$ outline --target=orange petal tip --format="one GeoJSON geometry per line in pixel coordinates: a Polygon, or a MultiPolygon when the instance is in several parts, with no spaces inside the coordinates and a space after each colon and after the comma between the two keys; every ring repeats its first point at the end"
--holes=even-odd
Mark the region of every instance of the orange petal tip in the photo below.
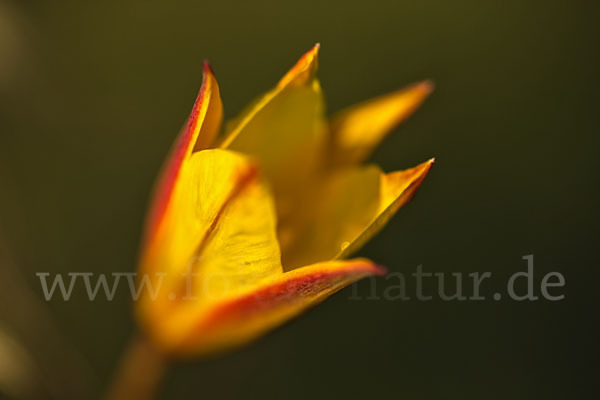
{"type": "Polygon", "coordinates": [[[415,84],[415,87],[419,89],[423,92],[427,94],[431,93],[435,89],[435,85],[433,81],[428,79],[423,81],[422,81],[415,84]]]}
{"type": "MultiPolygon", "coordinates": [[[[209,61],[208,60],[204,60],[203,63],[203,73],[205,74],[209,74],[214,75],[214,71],[209,61]]],[[[203,81],[207,78],[203,77],[203,81]]]]}
{"type": "Polygon", "coordinates": [[[371,270],[374,276],[385,276],[388,272],[388,268],[384,266],[376,264],[373,264],[371,270]]]}
{"type": "Polygon", "coordinates": [[[304,84],[315,76],[318,65],[318,55],[320,47],[320,43],[316,43],[309,51],[304,54],[279,82],[277,87],[282,88],[291,84],[296,84],[300,85],[304,84]]]}

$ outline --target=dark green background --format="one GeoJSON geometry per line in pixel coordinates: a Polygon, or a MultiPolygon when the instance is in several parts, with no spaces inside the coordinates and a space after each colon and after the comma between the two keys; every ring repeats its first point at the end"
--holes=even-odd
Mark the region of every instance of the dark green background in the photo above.
{"type": "MultiPolygon", "coordinates": [[[[188,113],[200,84],[202,59],[210,59],[219,82],[227,116],[233,116],[254,97],[270,88],[301,54],[317,42],[322,43],[319,74],[331,111],[425,78],[434,79],[437,90],[418,113],[391,136],[372,158],[386,170],[406,168],[435,155],[437,162],[417,196],[361,254],[408,276],[421,263],[427,272],[493,272],[487,295],[503,290],[510,274],[525,269],[524,255],[535,254],[536,288],[546,272],[559,271],[566,277],[563,301],[516,302],[507,299],[476,302],[348,300],[352,289],[346,289],[306,315],[226,358],[177,366],[166,377],[160,398],[251,399],[305,399],[309,398],[388,399],[470,398],[511,399],[581,398],[598,375],[598,352],[592,321],[597,317],[598,201],[599,14],[591,1],[225,1],[71,1],[18,1],[1,3],[6,35],[0,43],[0,157],[0,228],[7,255],[23,274],[33,293],[42,296],[35,272],[133,271],[149,188],[170,145],[188,113]]],[[[75,292],[75,301],[49,303],[50,311],[70,347],[83,356],[95,376],[90,391],[99,393],[133,327],[126,292],[112,302],[84,300],[83,293],[75,292]]],[[[0,303],[3,311],[21,308],[18,297],[0,303]]],[[[69,366],[59,360],[51,369],[68,376],[69,366]]],[[[46,335],[43,326],[35,329],[35,321],[29,324],[41,342],[46,335]]],[[[359,293],[368,293],[369,281],[359,284],[359,293]]]]}

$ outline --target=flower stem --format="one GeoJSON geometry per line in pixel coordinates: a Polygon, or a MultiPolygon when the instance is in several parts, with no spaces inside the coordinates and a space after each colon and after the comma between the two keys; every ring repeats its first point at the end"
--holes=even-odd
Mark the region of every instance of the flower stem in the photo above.
{"type": "Polygon", "coordinates": [[[105,396],[105,400],[149,400],[154,398],[161,379],[166,369],[166,361],[163,355],[145,338],[137,333],[123,352],[116,371],[111,381],[105,396]]]}

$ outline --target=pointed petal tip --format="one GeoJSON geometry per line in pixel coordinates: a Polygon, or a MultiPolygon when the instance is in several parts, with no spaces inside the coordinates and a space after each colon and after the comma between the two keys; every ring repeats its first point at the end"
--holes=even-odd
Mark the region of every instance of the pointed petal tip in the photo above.
{"type": "Polygon", "coordinates": [[[351,164],[356,164],[367,158],[386,136],[415,112],[433,91],[434,85],[431,80],[424,80],[403,87],[394,91],[352,106],[334,115],[330,121],[330,125],[334,142],[334,163],[351,164]]]}
{"type": "Polygon", "coordinates": [[[398,171],[387,174],[388,176],[393,177],[391,176],[403,177],[408,171],[412,171],[413,175],[411,179],[412,181],[406,190],[416,192],[416,189],[418,189],[424,180],[435,163],[435,157],[433,157],[428,160],[408,170],[398,171]]]}
{"type": "Polygon", "coordinates": [[[388,268],[382,265],[377,264],[373,264],[372,267],[373,275],[378,276],[385,276],[388,272],[388,268]]]}
{"type": "Polygon", "coordinates": [[[432,157],[424,163],[426,166],[425,170],[423,171],[423,175],[427,175],[427,174],[431,168],[432,168],[436,161],[436,157],[432,157]]]}
{"type": "Polygon", "coordinates": [[[436,86],[432,80],[427,79],[422,81],[416,82],[404,87],[398,89],[395,93],[400,96],[406,98],[404,99],[409,99],[409,107],[411,109],[407,116],[418,108],[434,90],[436,86]]]}
{"type": "Polygon", "coordinates": [[[214,71],[209,61],[207,60],[203,60],[203,72],[206,76],[207,75],[209,74],[214,75],[214,71]]]}
{"type": "Polygon", "coordinates": [[[436,158],[434,156],[422,164],[423,168],[424,167],[421,173],[422,179],[424,179],[427,175],[436,162],[436,158]]]}
{"type": "Polygon", "coordinates": [[[428,171],[435,163],[436,162],[436,158],[434,157],[432,157],[427,160],[428,161],[423,162],[416,167],[417,168],[424,168],[428,171]]]}
{"type": "Polygon", "coordinates": [[[425,80],[420,82],[415,85],[422,91],[422,92],[426,94],[430,94],[435,88],[435,84],[432,80],[428,79],[425,80]]]}
{"type": "Polygon", "coordinates": [[[346,260],[346,265],[339,270],[344,270],[347,274],[354,272],[354,273],[361,272],[366,274],[366,276],[370,275],[375,276],[385,276],[388,272],[388,267],[378,264],[377,264],[370,260],[365,258],[359,258],[351,260],[346,260]]]}
{"type": "Polygon", "coordinates": [[[305,70],[310,67],[314,67],[317,61],[320,49],[320,43],[315,43],[312,48],[303,54],[298,61],[292,70],[296,70],[300,71],[305,70]]]}
{"type": "Polygon", "coordinates": [[[291,84],[295,84],[300,85],[305,84],[310,81],[315,76],[318,66],[318,55],[320,47],[320,43],[316,43],[309,51],[303,54],[297,62],[278,83],[278,87],[282,88],[291,84]]]}
{"type": "Polygon", "coordinates": [[[305,71],[309,71],[311,76],[315,74],[318,66],[318,59],[320,48],[320,43],[316,43],[313,47],[302,56],[294,68],[295,69],[299,66],[298,73],[305,71]]]}
{"type": "Polygon", "coordinates": [[[416,166],[406,170],[400,170],[388,173],[384,173],[384,175],[393,180],[398,180],[399,183],[408,181],[411,183],[407,188],[415,184],[420,185],[420,184],[435,163],[436,159],[433,157],[421,163],[416,166]]]}
{"type": "Polygon", "coordinates": [[[202,80],[200,89],[197,96],[196,101],[194,105],[194,110],[199,106],[202,99],[204,97],[208,94],[207,91],[212,90],[212,86],[217,86],[215,75],[211,65],[208,60],[203,60],[202,65],[202,80]]]}
{"type": "Polygon", "coordinates": [[[298,67],[302,70],[306,70],[310,68],[316,69],[320,47],[320,43],[316,43],[315,45],[300,58],[294,69],[298,67]]]}
{"type": "Polygon", "coordinates": [[[416,191],[420,186],[424,180],[435,163],[435,158],[431,158],[412,169],[418,172],[408,189],[415,188],[412,190],[416,191]]]}

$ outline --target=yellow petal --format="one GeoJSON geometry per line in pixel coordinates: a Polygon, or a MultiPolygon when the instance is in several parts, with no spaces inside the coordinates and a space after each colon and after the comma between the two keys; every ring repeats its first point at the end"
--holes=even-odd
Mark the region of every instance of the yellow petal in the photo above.
{"type": "Polygon", "coordinates": [[[315,76],[318,64],[318,53],[320,45],[316,44],[311,50],[304,54],[292,68],[281,79],[273,90],[270,91],[255,101],[239,116],[234,120],[229,122],[227,133],[221,145],[222,148],[227,148],[231,146],[233,142],[237,141],[240,134],[245,131],[247,126],[257,114],[263,112],[266,107],[279,96],[288,89],[298,86],[311,86],[315,76]]]}
{"type": "Polygon", "coordinates": [[[375,217],[369,225],[364,227],[360,235],[351,240],[338,254],[336,258],[344,258],[349,256],[361,247],[385,226],[390,219],[399,209],[413,198],[434,163],[435,159],[431,159],[413,168],[381,175],[380,186],[380,195],[379,199],[378,210],[375,217]]]}
{"type": "Polygon", "coordinates": [[[182,165],[178,183],[155,240],[146,250],[139,271],[148,276],[155,289],[161,281],[160,291],[154,300],[146,290],[138,303],[138,310],[144,323],[157,341],[167,347],[187,332],[194,315],[205,309],[209,303],[220,297],[228,296],[270,275],[282,272],[279,248],[276,237],[276,220],[273,202],[270,194],[259,178],[257,169],[245,156],[225,150],[205,150],[193,154],[182,165]],[[167,274],[162,278],[156,274],[167,274]]]}
{"type": "Polygon", "coordinates": [[[239,117],[231,123],[221,147],[241,152],[256,157],[260,163],[263,172],[272,185],[277,204],[278,218],[285,219],[294,208],[294,201],[300,190],[305,190],[320,164],[327,138],[327,124],[324,113],[324,101],[320,86],[315,77],[319,45],[304,55],[297,63],[280,81],[277,86],[253,104],[239,117]]]}
{"type": "Polygon", "coordinates": [[[256,338],[322,301],[344,287],[366,276],[384,274],[386,270],[365,259],[319,263],[269,277],[242,293],[214,303],[211,308],[200,314],[188,336],[182,340],[174,351],[186,356],[218,352],[242,345],[256,338]]]}
{"type": "Polygon", "coordinates": [[[279,236],[282,249],[282,260],[284,269],[288,270],[320,260],[327,260],[346,257],[361,246],[384,226],[397,210],[411,198],[425,177],[433,162],[431,160],[414,168],[385,175],[376,166],[348,168],[336,171],[324,180],[320,186],[311,190],[311,198],[303,203],[313,205],[303,216],[280,228],[279,236]]]}
{"type": "Polygon", "coordinates": [[[380,194],[380,169],[375,166],[357,167],[335,171],[311,187],[306,191],[304,200],[298,202],[303,206],[293,217],[279,224],[279,238],[282,250],[282,261],[285,270],[290,270],[299,266],[311,264],[315,262],[334,259],[343,246],[359,235],[362,231],[372,220],[377,211],[380,194]]]}
{"type": "Polygon", "coordinates": [[[395,92],[372,99],[349,108],[334,116],[331,121],[332,149],[331,160],[333,165],[358,163],[367,158],[388,133],[412,114],[431,92],[433,88],[432,82],[424,81],[395,92]]]}
{"type": "Polygon", "coordinates": [[[206,61],[204,65],[202,85],[187,122],[184,128],[180,133],[173,146],[154,189],[153,201],[151,205],[145,232],[146,236],[144,242],[151,240],[159,226],[169,203],[183,163],[189,158],[192,152],[208,148],[213,142],[221,127],[223,116],[223,108],[218,85],[211,68],[206,61]]]}

